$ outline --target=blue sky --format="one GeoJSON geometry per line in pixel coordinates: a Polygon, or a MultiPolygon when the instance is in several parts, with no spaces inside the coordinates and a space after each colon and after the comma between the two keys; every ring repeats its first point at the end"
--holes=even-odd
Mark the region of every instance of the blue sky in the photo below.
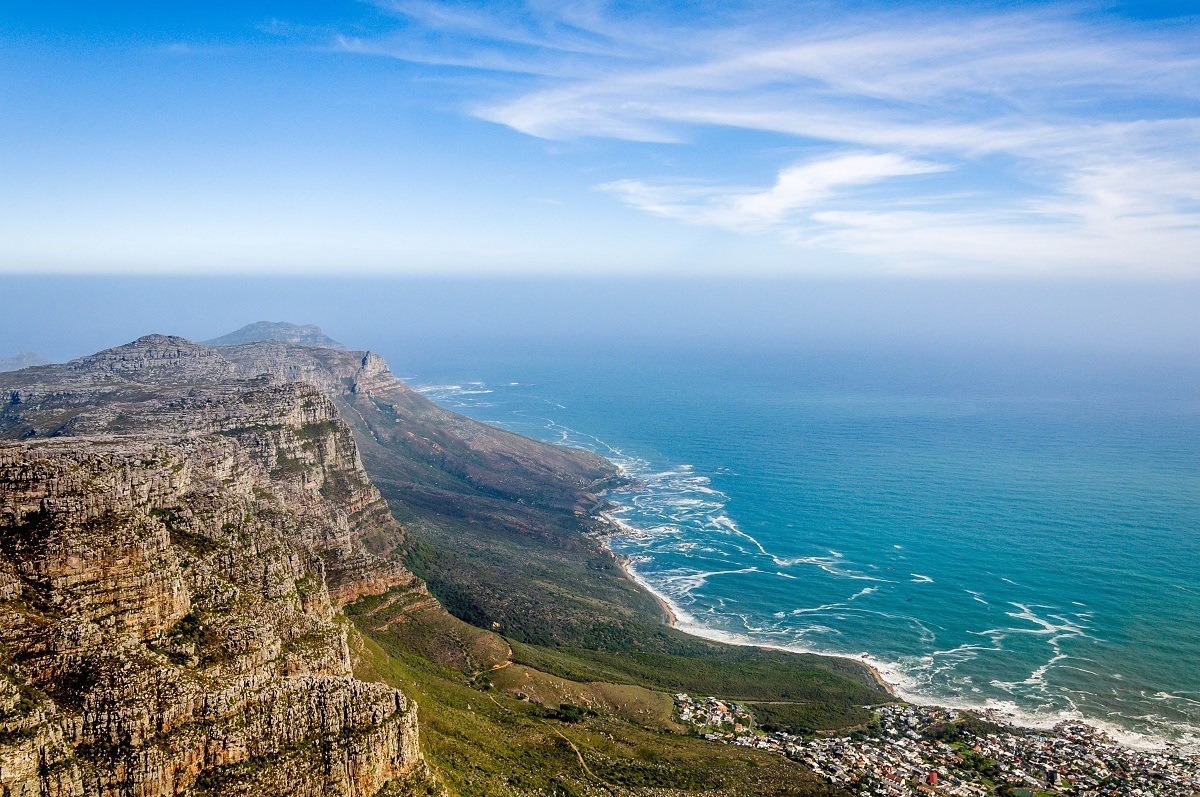
{"type": "Polygon", "coordinates": [[[108,3],[98,4],[9,1],[0,12],[0,273],[308,273],[324,275],[616,274],[951,275],[1153,278],[1200,276],[1200,22],[1192,4],[844,3],[473,3],[397,0],[374,2],[108,3]]]}

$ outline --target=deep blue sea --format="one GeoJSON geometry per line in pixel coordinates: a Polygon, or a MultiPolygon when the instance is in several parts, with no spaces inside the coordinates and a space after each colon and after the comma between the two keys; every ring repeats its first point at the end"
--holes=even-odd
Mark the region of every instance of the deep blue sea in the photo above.
{"type": "Polygon", "coordinates": [[[399,361],[395,372],[444,406],[533,437],[592,449],[621,464],[636,486],[611,494],[630,533],[611,542],[614,551],[632,558],[637,576],[672,604],[684,629],[723,639],[867,658],[909,699],[946,705],[996,707],[1029,724],[1080,716],[1105,725],[1128,741],[1170,741],[1193,750],[1200,742],[1200,397],[1192,380],[1055,358],[930,357],[856,352],[801,355],[782,349],[746,353],[644,350],[634,343],[603,355],[573,351],[480,363],[448,363],[408,374],[399,361]]]}

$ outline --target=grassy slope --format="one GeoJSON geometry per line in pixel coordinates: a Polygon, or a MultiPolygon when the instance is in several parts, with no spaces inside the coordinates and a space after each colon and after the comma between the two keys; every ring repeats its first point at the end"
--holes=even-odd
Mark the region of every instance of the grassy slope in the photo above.
{"type": "Polygon", "coordinates": [[[657,602],[625,577],[611,554],[586,534],[586,520],[553,517],[555,532],[531,538],[495,527],[493,520],[482,516],[464,524],[460,516],[427,514],[415,521],[397,512],[420,536],[406,550],[406,564],[429,583],[430,589],[454,615],[482,628],[495,628],[513,643],[515,661],[573,680],[634,684],[669,692],[683,691],[765,701],[797,701],[809,707],[794,726],[821,729],[859,725],[869,716],[860,706],[887,700],[863,666],[848,660],[735,646],[700,639],[664,625],[657,602]]]}
{"type": "MultiPolygon", "coordinates": [[[[692,736],[647,728],[609,712],[599,711],[575,721],[562,720],[559,714],[531,701],[517,699],[497,689],[484,690],[467,675],[409,652],[403,639],[387,631],[371,631],[354,639],[357,677],[385,681],[400,688],[418,702],[423,753],[447,791],[464,797],[541,794],[550,795],[735,795],[809,795],[827,797],[846,794],[824,784],[807,769],[776,755],[713,744],[692,736]]],[[[369,626],[357,612],[359,627],[369,626]]]]}

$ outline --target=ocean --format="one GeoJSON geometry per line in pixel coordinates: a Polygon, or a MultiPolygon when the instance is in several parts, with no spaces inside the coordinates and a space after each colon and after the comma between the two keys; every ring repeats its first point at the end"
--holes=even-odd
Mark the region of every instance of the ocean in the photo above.
{"type": "Polygon", "coordinates": [[[671,604],[683,629],[714,638],[865,658],[910,700],[941,705],[996,708],[1024,725],[1044,725],[1068,718],[1088,718],[1128,742],[1198,748],[1200,734],[1200,401],[1186,386],[1149,390],[1142,379],[1021,378],[1021,365],[964,375],[968,369],[922,365],[920,357],[881,364],[849,355],[792,358],[785,353],[730,356],[699,352],[648,353],[633,349],[604,356],[550,355],[404,375],[430,399],[481,420],[545,440],[591,449],[619,463],[635,484],[610,494],[628,534],[611,541],[613,551],[631,558],[636,577],[671,604]]]}
{"type": "Polygon", "coordinates": [[[910,700],[941,705],[996,708],[1023,724],[1044,725],[1068,718],[1088,718],[1129,743],[1200,748],[1200,401],[1184,387],[1149,390],[1137,377],[1102,385],[1082,380],[1023,379],[992,372],[965,379],[951,367],[930,378],[912,378],[908,363],[846,365],[847,357],[800,358],[760,353],[738,357],[629,351],[627,357],[572,356],[459,367],[459,374],[413,374],[410,379],[428,398],[473,417],[549,441],[587,448],[611,458],[633,479],[633,486],[610,494],[629,533],[610,542],[614,551],[632,559],[635,576],[672,605],[683,629],[714,638],[865,658],[910,700]]]}

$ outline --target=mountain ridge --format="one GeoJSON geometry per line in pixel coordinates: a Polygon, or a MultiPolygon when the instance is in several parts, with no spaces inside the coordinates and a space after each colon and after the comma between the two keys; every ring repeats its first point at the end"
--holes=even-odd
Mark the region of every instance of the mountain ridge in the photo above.
{"type": "Polygon", "coordinates": [[[44,365],[50,362],[35,352],[27,352],[18,352],[8,356],[0,357],[0,372],[20,370],[29,367],[44,365]]]}
{"type": "Polygon", "coordinates": [[[224,793],[373,796],[388,783],[421,769],[415,706],[398,689],[354,680],[341,606],[367,595],[398,589],[422,592],[423,584],[399,564],[370,553],[361,540],[370,535],[402,533],[362,468],[351,433],[328,398],[308,384],[241,378],[204,348],[180,338],[149,336],[69,363],[3,375],[9,402],[0,419],[0,556],[0,786],[10,795],[137,795],[224,793]]]}

